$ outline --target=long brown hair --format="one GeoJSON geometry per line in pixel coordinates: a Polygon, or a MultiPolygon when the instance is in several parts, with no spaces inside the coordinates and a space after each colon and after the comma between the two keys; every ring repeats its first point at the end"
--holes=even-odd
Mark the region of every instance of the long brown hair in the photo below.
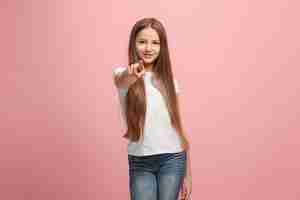
{"type": "MultiPolygon", "coordinates": [[[[179,134],[181,140],[181,144],[182,148],[186,150],[189,149],[189,144],[185,134],[183,130],[182,123],[179,110],[179,105],[175,89],[170,59],[168,46],[166,32],[161,22],[154,18],[145,18],[136,22],[131,31],[130,35],[128,52],[129,64],[134,63],[138,61],[138,56],[135,45],[136,39],[137,34],[143,29],[149,27],[153,28],[158,33],[160,40],[160,50],[158,58],[156,59],[152,70],[155,76],[161,82],[165,92],[163,94],[168,110],[172,125],[176,129],[179,134]]],[[[127,123],[127,130],[123,137],[131,140],[136,142],[143,138],[145,120],[147,97],[146,99],[145,87],[144,83],[143,78],[139,78],[136,82],[132,84],[128,90],[125,102],[126,107],[125,112],[126,119],[127,123]]]]}

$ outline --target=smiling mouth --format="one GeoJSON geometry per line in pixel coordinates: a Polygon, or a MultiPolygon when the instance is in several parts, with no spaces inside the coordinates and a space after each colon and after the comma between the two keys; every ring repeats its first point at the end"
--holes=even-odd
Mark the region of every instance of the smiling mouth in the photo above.
{"type": "Polygon", "coordinates": [[[147,58],[150,58],[154,56],[151,54],[144,54],[143,56],[147,58]]]}

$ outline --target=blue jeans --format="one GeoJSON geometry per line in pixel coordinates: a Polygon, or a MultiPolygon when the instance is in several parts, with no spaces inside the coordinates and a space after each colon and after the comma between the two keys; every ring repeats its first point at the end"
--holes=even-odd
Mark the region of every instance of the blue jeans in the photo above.
{"type": "Polygon", "coordinates": [[[186,151],[176,153],[168,153],[146,156],[138,156],[128,155],[129,169],[129,176],[130,192],[131,200],[177,200],[182,183],[184,177],[186,173],[186,151]]]}

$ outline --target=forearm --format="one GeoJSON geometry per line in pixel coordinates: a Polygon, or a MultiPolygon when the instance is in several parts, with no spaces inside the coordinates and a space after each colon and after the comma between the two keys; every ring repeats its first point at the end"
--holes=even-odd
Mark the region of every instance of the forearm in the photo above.
{"type": "Polygon", "coordinates": [[[187,177],[191,177],[192,176],[191,167],[191,163],[190,150],[187,150],[187,164],[186,168],[187,172],[186,170],[186,175],[187,177]]]}

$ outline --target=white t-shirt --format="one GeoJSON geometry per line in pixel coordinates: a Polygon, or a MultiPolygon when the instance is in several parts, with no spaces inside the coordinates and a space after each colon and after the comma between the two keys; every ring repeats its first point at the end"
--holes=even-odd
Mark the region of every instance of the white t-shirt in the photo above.
{"type": "MultiPolygon", "coordinates": [[[[146,96],[147,99],[146,114],[144,132],[144,140],[137,142],[133,142],[129,140],[128,147],[128,154],[136,156],[142,156],[159,154],[166,153],[175,153],[183,151],[183,150],[180,144],[180,138],[175,128],[171,124],[171,120],[163,97],[160,92],[153,84],[151,80],[152,72],[145,72],[143,79],[144,79],[146,96]]],[[[125,100],[128,89],[117,88],[121,107],[122,115],[124,121],[127,129],[125,111],[125,100]]],[[[124,72],[126,69],[126,67],[118,67],[113,70],[114,75],[124,72]]],[[[175,78],[174,82],[176,93],[180,92],[177,81],[175,78]]]]}

